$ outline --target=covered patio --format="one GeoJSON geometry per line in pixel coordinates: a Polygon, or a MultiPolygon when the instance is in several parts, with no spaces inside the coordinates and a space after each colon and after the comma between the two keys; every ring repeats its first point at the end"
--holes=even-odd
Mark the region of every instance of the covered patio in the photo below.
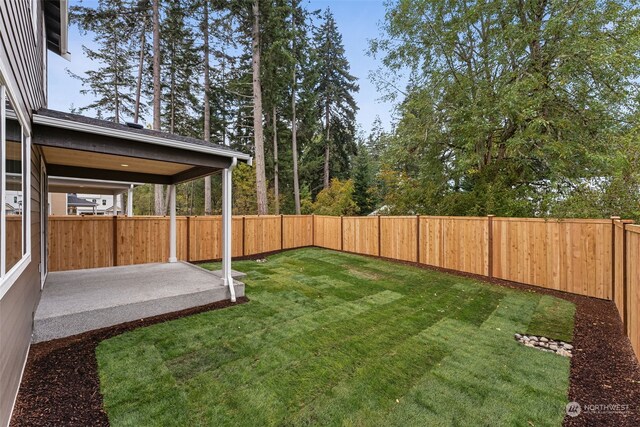
{"type": "MultiPolygon", "coordinates": [[[[161,263],[56,272],[49,273],[34,319],[33,343],[71,336],[97,329],[230,299],[231,295],[228,287],[223,283],[221,271],[212,272],[185,262],[161,263]]],[[[236,297],[244,297],[244,284],[236,280],[234,288],[236,297]]],[[[232,271],[233,279],[240,279],[244,274],[232,271]]]]}
{"type": "MultiPolygon", "coordinates": [[[[33,143],[41,149],[44,161],[42,176],[45,191],[83,192],[87,185],[96,180],[113,183],[105,187],[117,192],[129,191],[127,211],[131,214],[132,188],[129,183],[167,184],[169,197],[169,256],[165,263],[57,272],[47,273],[45,261],[43,291],[34,319],[34,342],[66,337],[91,330],[225,300],[235,301],[237,297],[244,296],[244,285],[236,280],[241,274],[231,270],[231,232],[232,172],[239,161],[251,164],[251,156],[226,147],[192,138],[145,129],[134,125],[125,125],[52,110],[40,109],[33,117],[35,129],[33,143]],[[210,272],[193,265],[178,261],[176,250],[176,184],[218,173],[222,174],[222,270],[210,272]],[[47,184],[48,176],[55,177],[47,184]]],[[[43,233],[45,248],[47,236],[43,233]]]]}

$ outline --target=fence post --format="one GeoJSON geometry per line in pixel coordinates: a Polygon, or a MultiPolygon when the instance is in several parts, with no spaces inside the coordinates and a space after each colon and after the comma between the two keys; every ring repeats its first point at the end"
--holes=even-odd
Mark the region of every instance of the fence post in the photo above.
{"type": "Polygon", "coordinates": [[[378,214],[377,216],[378,222],[378,255],[380,258],[381,254],[381,230],[382,232],[381,225],[381,215],[378,214]]]}
{"type": "Polygon", "coordinates": [[[118,264],[118,228],[117,223],[118,219],[117,215],[113,215],[113,220],[113,266],[117,266],[118,264]]]}
{"type": "Polygon", "coordinates": [[[416,261],[419,265],[420,261],[420,215],[416,215],[416,261]]]}
{"type": "Polygon", "coordinates": [[[246,218],[243,214],[242,219],[242,255],[245,256],[246,256],[246,245],[245,241],[246,229],[246,218]]]}
{"type": "Polygon", "coordinates": [[[186,216],[186,261],[189,262],[191,261],[190,247],[190,243],[191,239],[190,236],[191,232],[190,227],[190,216],[186,216]]]}
{"type": "Polygon", "coordinates": [[[487,215],[488,221],[488,277],[493,279],[493,219],[496,215],[487,215]]]}
{"type": "Polygon", "coordinates": [[[623,311],[622,315],[623,321],[623,326],[625,335],[629,336],[628,319],[628,276],[627,271],[628,265],[627,242],[627,236],[626,223],[633,223],[633,221],[625,220],[621,221],[622,229],[622,264],[623,276],[622,280],[623,302],[623,311]]]}
{"type": "MultiPolygon", "coordinates": [[[[611,232],[611,238],[612,252],[611,250],[612,255],[611,266],[612,273],[611,278],[611,299],[615,304],[616,282],[615,284],[616,270],[616,221],[621,219],[619,216],[611,216],[611,225],[612,223],[611,232]]],[[[624,228],[623,231],[624,234],[624,228]]]]}
{"type": "Polygon", "coordinates": [[[343,251],[344,243],[344,238],[343,221],[343,217],[341,214],[340,219],[340,241],[340,251],[343,251]]]}
{"type": "Polygon", "coordinates": [[[280,222],[281,230],[280,237],[281,237],[280,241],[281,245],[280,249],[283,250],[284,248],[284,215],[281,214],[280,217],[280,222]]]}
{"type": "Polygon", "coordinates": [[[312,246],[315,246],[315,214],[311,214],[312,224],[312,246]]]}

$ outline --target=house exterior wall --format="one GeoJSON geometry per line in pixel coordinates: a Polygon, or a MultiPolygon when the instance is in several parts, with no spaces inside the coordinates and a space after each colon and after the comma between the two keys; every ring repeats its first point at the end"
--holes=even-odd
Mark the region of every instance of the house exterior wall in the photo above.
{"type": "MultiPolygon", "coordinates": [[[[0,278],[0,364],[0,426],[8,425],[29,349],[32,332],[33,314],[40,298],[40,276],[39,269],[41,248],[40,175],[41,152],[32,145],[30,149],[31,155],[30,174],[27,178],[30,190],[30,232],[25,241],[30,249],[30,261],[23,263],[16,276],[0,278]]],[[[31,135],[31,112],[46,105],[46,47],[44,29],[43,0],[0,0],[0,85],[4,86],[26,134],[31,135]]]]}
{"type": "Polygon", "coordinates": [[[31,249],[31,261],[25,270],[0,301],[0,425],[4,426],[8,424],[13,405],[19,386],[31,339],[33,316],[40,297],[40,277],[39,268],[41,248],[40,233],[41,229],[40,212],[40,168],[41,156],[38,150],[31,148],[31,235],[30,239],[31,249]]]}
{"type": "Polygon", "coordinates": [[[46,102],[45,70],[46,66],[46,47],[44,33],[43,6],[42,1],[22,0],[12,0],[10,1],[0,1],[0,56],[3,60],[0,70],[5,83],[16,99],[15,108],[20,109],[23,115],[29,117],[32,111],[44,106],[46,102]],[[32,12],[37,13],[38,18],[34,21],[32,17],[32,12]],[[38,10],[32,11],[33,6],[38,10]]]}
{"type": "Polygon", "coordinates": [[[50,206],[49,215],[67,215],[67,193],[49,193],[49,202],[50,206]]]}

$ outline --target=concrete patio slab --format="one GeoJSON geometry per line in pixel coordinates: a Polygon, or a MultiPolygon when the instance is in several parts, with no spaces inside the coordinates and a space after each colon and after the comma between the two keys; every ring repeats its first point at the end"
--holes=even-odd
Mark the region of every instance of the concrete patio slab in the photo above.
{"type": "MultiPolygon", "coordinates": [[[[223,285],[219,275],[194,265],[182,262],[176,263],[162,263],[80,270],[49,273],[34,319],[34,332],[32,340],[35,343],[74,335],[92,330],[115,325],[144,318],[204,305],[230,298],[229,289],[223,285]]],[[[244,283],[234,280],[236,297],[244,296],[244,283]]]]}

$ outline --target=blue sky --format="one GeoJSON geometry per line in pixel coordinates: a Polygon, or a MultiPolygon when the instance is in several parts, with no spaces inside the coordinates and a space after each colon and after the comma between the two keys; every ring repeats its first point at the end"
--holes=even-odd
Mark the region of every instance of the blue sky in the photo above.
{"type": "MultiPolygon", "coordinates": [[[[367,134],[376,116],[380,116],[385,127],[389,128],[392,115],[393,104],[379,100],[380,96],[375,86],[369,79],[369,73],[377,68],[377,61],[367,55],[368,40],[378,36],[378,24],[384,17],[385,8],[382,0],[309,0],[308,5],[309,10],[331,8],[343,37],[346,53],[351,65],[351,73],[359,78],[360,92],[355,96],[360,109],[357,117],[358,123],[367,134]]],[[[69,37],[69,47],[72,57],[71,62],[49,53],[49,108],[67,111],[73,106],[78,107],[89,104],[92,100],[91,95],[81,95],[82,86],[79,81],[68,75],[67,69],[76,74],[82,75],[85,71],[92,68],[90,61],[83,55],[82,44],[91,45],[91,34],[81,35],[76,27],[71,27],[69,37]]],[[[92,5],[92,0],[86,0],[82,3],[88,6],[92,5]]],[[[76,4],[78,0],[71,0],[71,5],[76,4]]]]}

